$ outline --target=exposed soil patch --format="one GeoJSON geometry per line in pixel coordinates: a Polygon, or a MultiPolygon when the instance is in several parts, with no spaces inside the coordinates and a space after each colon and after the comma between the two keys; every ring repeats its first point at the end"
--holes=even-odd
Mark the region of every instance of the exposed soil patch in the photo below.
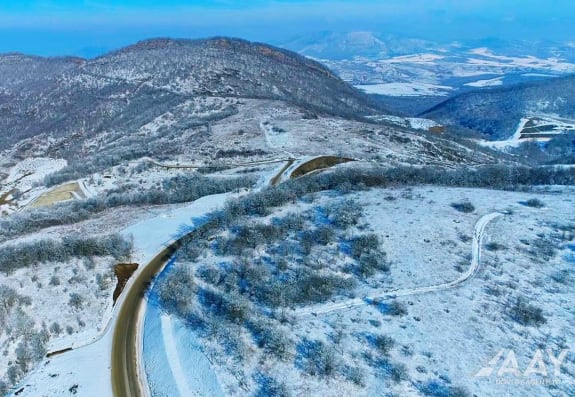
{"type": "Polygon", "coordinates": [[[125,286],[130,278],[138,268],[139,264],[135,263],[129,264],[120,264],[116,265],[114,271],[117,278],[117,284],[113,294],[113,299],[114,305],[122,292],[125,286]]]}
{"type": "Polygon", "coordinates": [[[301,165],[297,168],[291,173],[290,178],[297,178],[303,176],[312,172],[318,170],[329,168],[339,164],[356,161],[350,158],[345,158],[333,156],[322,156],[309,161],[301,165]]]}
{"type": "Polygon", "coordinates": [[[11,200],[8,200],[8,198],[12,193],[12,191],[10,191],[6,193],[0,195],[0,205],[11,204],[11,200]]]}
{"type": "Polygon", "coordinates": [[[63,185],[43,194],[36,200],[31,204],[31,208],[37,208],[52,205],[56,203],[76,199],[77,197],[84,198],[85,197],[78,183],[76,182],[63,185]]]}

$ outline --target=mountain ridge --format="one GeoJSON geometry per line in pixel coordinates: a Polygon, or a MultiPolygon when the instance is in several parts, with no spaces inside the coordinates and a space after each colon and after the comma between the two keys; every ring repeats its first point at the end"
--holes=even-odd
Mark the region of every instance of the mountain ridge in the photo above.
{"type": "Polygon", "coordinates": [[[5,76],[0,85],[0,131],[4,132],[3,146],[7,147],[23,138],[28,138],[41,134],[63,136],[77,132],[79,124],[88,134],[101,132],[112,126],[129,130],[151,121],[170,108],[195,97],[225,97],[279,100],[316,112],[353,118],[380,112],[383,108],[367,96],[343,81],[328,69],[317,62],[286,50],[264,44],[233,38],[217,37],[197,40],[159,38],[141,41],[92,60],[64,57],[0,56],[0,71],[5,76]],[[139,121],[129,120],[131,114],[138,115],[139,121]]]}

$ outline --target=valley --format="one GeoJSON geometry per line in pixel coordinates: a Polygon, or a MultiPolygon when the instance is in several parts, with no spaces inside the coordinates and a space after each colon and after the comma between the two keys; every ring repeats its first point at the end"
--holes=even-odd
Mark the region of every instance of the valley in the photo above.
{"type": "Polygon", "coordinates": [[[445,46],[425,41],[397,40],[394,46],[368,33],[345,36],[357,58],[348,58],[346,46],[329,47],[336,33],[323,45],[305,45],[296,53],[277,47],[231,38],[145,40],[94,59],[39,58],[16,54],[0,55],[0,134],[0,265],[0,394],[10,396],[181,396],[479,396],[570,395],[575,377],[575,356],[566,354],[552,383],[542,372],[527,373],[529,382],[513,385],[511,375],[483,371],[500,350],[512,351],[523,369],[537,349],[548,349],[557,355],[569,347],[574,336],[573,283],[575,168],[570,167],[567,144],[575,129],[571,107],[572,65],[563,46],[554,54],[499,53],[477,43],[445,46]],[[397,111],[395,105],[419,100],[412,109],[424,105],[428,97],[434,103],[421,112],[397,111]],[[353,49],[359,40],[365,57],[353,49]]]}
{"type": "MultiPolygon", "coordinates": [[[[372,32],[350,32],[346,33],[328,33],[314,44],[303,45],[297,41],[284,43],[285,47],[319,60],[333,70],[344,80],[368,93],[389,97],[429,97],[431,103],[435,97],[450,97],[470,90],[524,83],[575,73],[575,55],[572,48],[566,43],[547,44],[535,42],[475,41],[437,42],[408,37],[387,36],[372,32]]],[[[406,108],[406,114],[415,115],[406,108]]]]}

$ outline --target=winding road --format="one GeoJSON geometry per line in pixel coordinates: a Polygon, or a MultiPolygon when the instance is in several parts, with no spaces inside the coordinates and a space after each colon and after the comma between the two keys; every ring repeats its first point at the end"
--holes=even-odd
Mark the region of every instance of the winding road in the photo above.
{"type": "MultiPolygon", "coordinates": [[[[113,326],[111,372],[112,388],[114,397],[142,397],[150,395],[141,361],[141,352],[142,330],[145,300],[142,298],[155,277],[163,270],[169,260],[181,245],[183,239],[195,231],[191,230],[190,232],[173,241],[153,258],[150,262],[141,268],[127,284],[118,302],[117,313],[113,326]]],[[[267,184],[273,185],[278,182],[285,171],[296,160],[288,159],[285,164],[267,184]]]]}
{"type": "MultiPolygon", "coordinates": [[[[144,306],[145,301],[143,297],[153,279],[164,269],[170,258],[180,246],[184,237],[180,237],[160,252],[129,281],[118,304],[117,313],[113,330],[111,372],[113,393],[115,397],[143,397],[149,395],[149,390],[141,363],[141,343],[144,306]]],[[[472,259],[469,269],[458,279],[447,283],[411,289],[397,290],[390,290],[376,296],[352,299],[344,302],[322,304],[296,310],[294,314],[298,317],[323,314],[352,309],[370,304],[370,302],[398,297],[441,291],[459,286],[475,276],[479,268],[481,256],[481,246],[485,228],[489,222],[503,214],[496,212],[484,216],[476,223],[472,246],[472,259]]],[[[278,177],[286,170],[284,166],[280,171],[270,182],[277,181],[278,177]]]]}
{"type": "Polygon", "coordinates": [[[140,315],[144,301],[142,297],[153,279],[164,267],[180,245],[178,240],[162,251],[147,264],[131,281],[130,288],[126,289],[118,314],[112,341],[112,352],[111,371],[113,394],[118,397],[144,396],[148,395],[146,383],[141,379],[142,369],[139,365],[138,358],[140,354],[140,315]]]}

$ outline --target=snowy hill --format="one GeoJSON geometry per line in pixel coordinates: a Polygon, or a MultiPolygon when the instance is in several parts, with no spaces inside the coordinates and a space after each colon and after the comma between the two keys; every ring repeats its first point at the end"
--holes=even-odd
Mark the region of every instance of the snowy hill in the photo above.
{"type": "Polygon", "coordinates": [[[0,55],[0,71],[4,79],[0,84],[0,133],[2,137],[0,148],[5,148],[23,138],[29,138],[42,134],[59,137],[80,132],[90,134],[104,131],[112,126],[126,130],[146,124],[168,110],[198,96],[270,99],[284,101],[317,112],[354,117],[375,112],[380,108],[364,94],[345,83],[320,64],[293,53],[266,45],[234,39],[218,38],[205,40],[172,40],[165,39],[149,40],[89,61],[78,59],[29,57],[21,55],[0,55]]]}
{"type": "MultiPolygon", "coordinates": [[[[575,101],[575,75],[532,83],[528,83],[462,94],[444,102],[424,113],[425,117],[435,119],[446,124],[454,124],[479,131],[495,139],[504,139],[512,136],[521,120],[526,117],[542,117],[551,116],[557,118],[575,119],[575,110],[573,105],[575,101]]],[[[548,132],[555,128],[547,128],[548,132]]],[[[539,132],[545,132],[542,128],[539,132]]]]}

